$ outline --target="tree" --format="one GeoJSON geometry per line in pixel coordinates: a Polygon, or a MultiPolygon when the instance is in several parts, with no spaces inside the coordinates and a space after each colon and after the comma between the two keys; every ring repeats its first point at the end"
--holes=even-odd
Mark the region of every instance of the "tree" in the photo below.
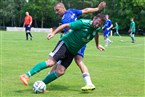
{"type": "MultiPolygon", "coordinates": [[[[57,2],[63,2],[65,5],[67,9],[72,8],[82,9],[88,7],[96,7],[102,0],[78,0],[74,2],[74,0],[29,0],[29,2],[28,3],[23,0],[0,0],[0,26],[22,26],[26,11],[30,12],[30,16],[31,14],[33,18],[33,27],[39,27],[43,28],[43,27],[47,28],[55,26],[58,26],[61,19],[57,17],[57,16],[54,11],[54,4],[57,2]]],[[[145,1],[143,0],[103,0],[104,1],[108,4],[107,5],[103,10],[102,9],[99,13],[109,14],[110,18],[113,22],[113,23],[118,22],[119,24],[120,30],[128,30],[128,29],[130,22],[130,17],[134,17],[136,22],[137,26],[145,29],[144,22],[145,24],[145,18],[144,20],[145,14],[145,1]]],[[[80,18],[91,18],[97,13],[92,13],[94,14],[86,14],[81,16],[80,18]]]]}

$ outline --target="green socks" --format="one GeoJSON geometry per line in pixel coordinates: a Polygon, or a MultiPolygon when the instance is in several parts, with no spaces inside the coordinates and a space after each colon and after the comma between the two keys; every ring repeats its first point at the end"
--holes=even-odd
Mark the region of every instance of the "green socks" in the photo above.
{"type": "Polygon", "coordinates": [[[132,35],[131,37],[132,41],[134,41],[134,37],[132,35]]]}
{"type": "Polygon", "coordinates": [[[41,62],[39,63],[32,68],[31,70],[26,73],[26,75],[30,77],[34,75],[34,74],[39,72],[44,69],[48,67],[47,66],[46,62],[41,62]]]}
{"type": "Polygon", "coordinates": [[[45,84],[47,84],[58,78],[60,76],[55,72],[57,71],[54,71],[52,72],[46,76],[46,78],[42,80],[45,84]]]}
{"type": "MultiPolygon", "coordinates": [[[[26,75],[30,77],[44,69],[48,67],[47,66],[46,62],[41,62],[39,63],[32,68],[31,70],[26,73],[26,75]]],[[[58,78],[60,76],[55,72],[57,71],[54,71],[52,72],[46,76],[46,78],[42,80],[45,84],[47,84],[58,78]]]]}

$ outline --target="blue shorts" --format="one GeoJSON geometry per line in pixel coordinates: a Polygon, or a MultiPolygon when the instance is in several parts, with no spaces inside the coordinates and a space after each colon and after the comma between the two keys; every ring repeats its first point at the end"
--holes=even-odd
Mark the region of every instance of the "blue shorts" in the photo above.
{"type": "Polygon", "coordinates": [[[78,51],[77,55],[79,55],[83,57],[84,57],[84,52],[86,48],[86,44],[78,51]]]}
{"type": "Polygon", "coordinates": [[[25,25],[25,31],[28,31],[26,30],[30,31],[31,29],[31,25],[29,26],[30,25],[25,25]]]}
{"type": "Polygon", "coordinates": [[[105,30],[104,32],[104,36],[107,37],[110,35],[110,30],[105,30]]]}

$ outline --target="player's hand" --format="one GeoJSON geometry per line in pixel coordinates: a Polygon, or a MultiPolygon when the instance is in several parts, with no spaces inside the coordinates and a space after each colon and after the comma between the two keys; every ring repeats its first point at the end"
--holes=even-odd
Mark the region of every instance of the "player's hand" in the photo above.
{"type": "Polygon", "coordinates": [[[98,6],[99,10],[100,10],[106,6],[106,2],[102,1],[104,2],[101,2],[98,6]]]}
{"type": "Polygon", "coordinates": [[[101,45],[100,44],[96,47],[101,51],[104,51],[106,49],[101,45]]]}
{"type": "Polygon", "coordinates": [[[108,27],[107,30],[110,30],[108,27]]]}
{"type": "Polygon", "coordinates": [[[54,37],[54,33],[52,32],[48,34],[47,37],[48,40],[54,37]]]}

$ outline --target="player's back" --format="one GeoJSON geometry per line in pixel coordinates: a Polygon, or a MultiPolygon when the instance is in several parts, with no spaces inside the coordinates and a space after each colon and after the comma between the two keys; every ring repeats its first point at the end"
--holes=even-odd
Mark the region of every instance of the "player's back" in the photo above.
{"type": "Polygon", "coordinates": [[[109,28],[112,24],[111,20],[109,19],[108,18],[105,22],[105,28],[109,28]]]}

